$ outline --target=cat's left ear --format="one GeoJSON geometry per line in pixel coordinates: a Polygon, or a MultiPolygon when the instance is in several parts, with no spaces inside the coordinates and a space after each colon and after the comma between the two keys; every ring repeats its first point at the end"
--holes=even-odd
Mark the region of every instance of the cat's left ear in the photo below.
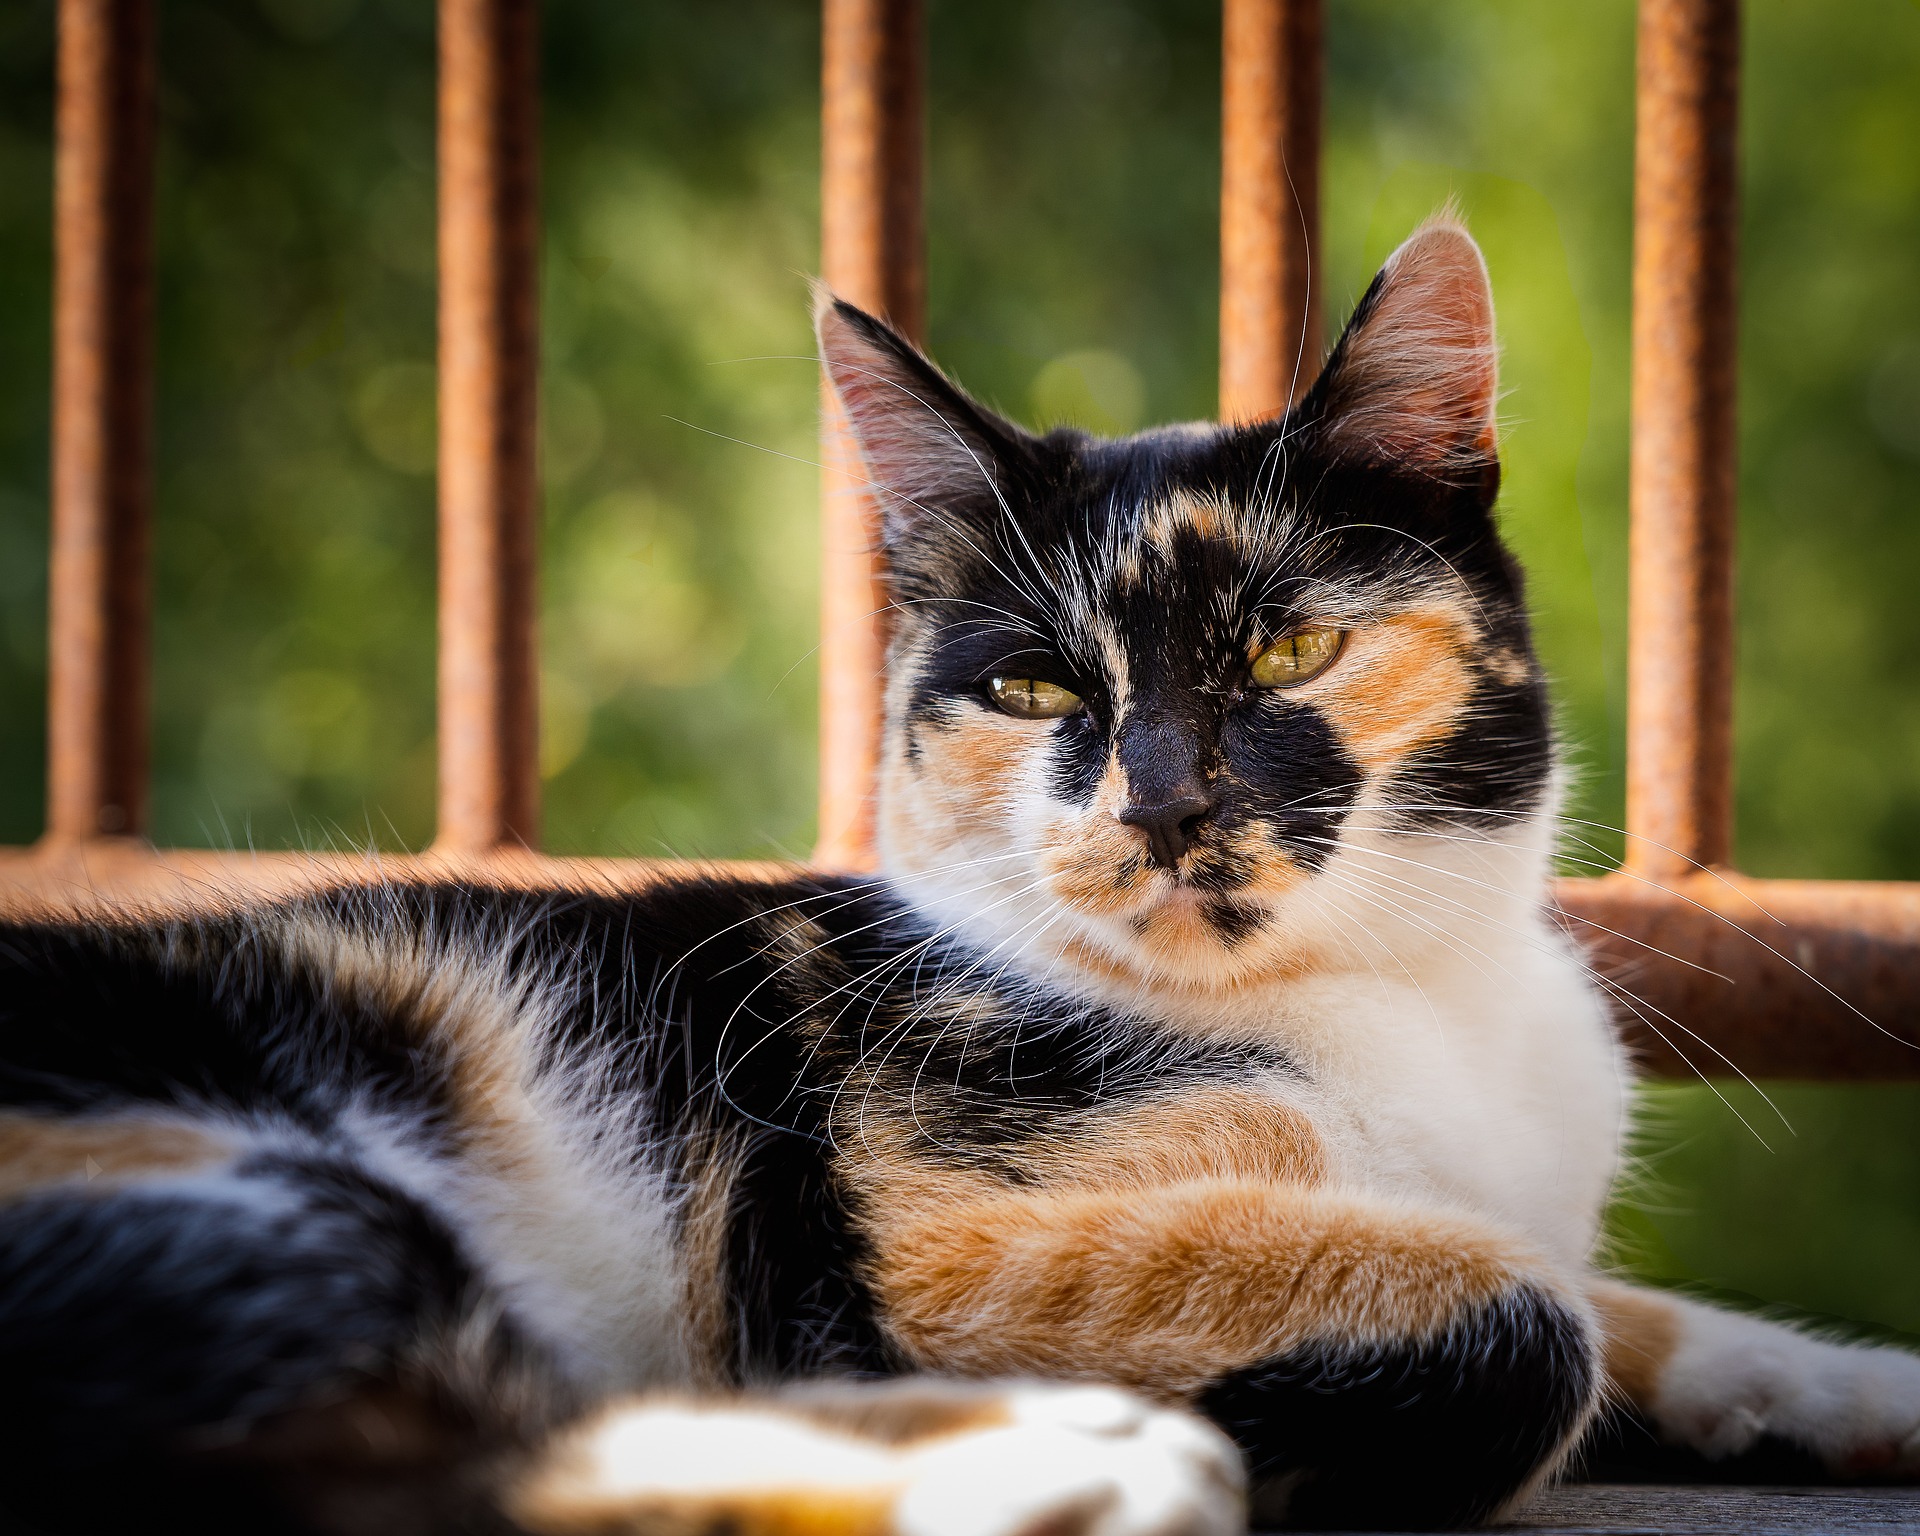
{"type": "Polygon", "coordinates": [[[1443,480],[1474,481],[1497,463],[1497,355],[1491,287],[1480,250],[1457,218],[1445,212],[1424,223],[1388,259],[1362,299],[1322,373],[1299,409],[1299,417],[1315,419],[1322,442],[1338,457],[1407,469],[1443,480]]]}
{"type": "Polygon", "coordinates": [[[821,358],[828,378],[858,440],[868,475],[883,508],[883,532],[890,555],[900,554],[903,545],[953,528],[955,520],[991,516],[1006,503],[1033,456],[1030,436],[971,399],[918,350],[879,319],[838,298],[821,285],[815,294],[815,323],[821,358]]]}

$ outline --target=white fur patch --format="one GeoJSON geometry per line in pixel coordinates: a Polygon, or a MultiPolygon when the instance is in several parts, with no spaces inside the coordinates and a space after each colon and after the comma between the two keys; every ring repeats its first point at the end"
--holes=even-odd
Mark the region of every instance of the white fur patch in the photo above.
{"type": "Polygon", "coordinates": [[[984,1536],[1041,1530],[1084,1533],[1088,1536],[1234,1536],[1244,1528],[1244,1475],[1238,1453],[1225,1437],[1191,1415],[1161,1411],[1115,1389],[1023,1387],[1012,1394],[1012,1424],[934,1443],[912,1454],[912,1476],[897,1506],[896,1525],[902,1536],[984,1536]]]}
{"type": "Polygon", "coordinates": [[[342,989],[360,988],[414,1015],[460,1063],[453,1076],[470,1144],[452,1159],[403,1112],[357,1101],[342,1116],[340,1137],[372,1170],[443,1215],[518,1321],[545,1345],[572,1386],[594,1397],[684,1382],[691,1374],[673,1192],[638,1130],[649,1123],[643,1086],[610,1080],[603,1052],[556,1048],[555,1031],[582,984],[571,974],[527,975],[509,967],[507,934],[477,931],[433,938],[371,891],[367,910],[349,921],[309,912],[288,923],[281,936],[290,953],[318,966],[342,989]]]}
{"type": "MultiPolygon", "coordinates": [[[[1238,1453],[1224,1436],[1190,1414],[1161,1410],[1116,1389],[1017,1385],[984,1400],[999,1422],[895,1446],[793,1417],[775,1400],[716,1406],[644,1401],[615,1408],[563,1447],[555,1468],[535,1475],[514,1513],[530,1529],[612,1528],[623,1509],[642,1520],[648,1510],[672,1510],[681,1524],[705,1508],[737,1530],[753,1531],[756,1512],[774,1508],[783,1497],[801,1506],[886,1509],[897,1536],[1012,1536],[1045,1530],[1051,1536],[1237,1536],[1245,1524],[1244,1478],[1238,1453]]],[[[980,1400],[977,1387],[956,1387],[970,1401],[980,1400]]]]}

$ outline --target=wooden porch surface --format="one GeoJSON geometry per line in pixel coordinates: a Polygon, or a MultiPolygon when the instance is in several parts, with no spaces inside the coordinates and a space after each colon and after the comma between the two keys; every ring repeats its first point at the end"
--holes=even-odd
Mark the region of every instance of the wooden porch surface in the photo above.
{"type": "Polygon", "coordinates": [[[1920,1533],[1920,1487],[1700,1486],[1629,1484],[1574,1484],[1542,1494],[1515,1525],[1500,1528],[1500,1536],[1592,1533],[1597,1536],[1756,1536],[1808,1536],[1814,1533],[1849,1536],[1853,1533],[1920,1533]]]}
{"type": "Polygon", "coordinates": [[[1774,1533],[1920,1532],[1920,1488],[1909,1487],[1695,1486],[1575,1484],[1541,1495],[1517,1529],[1559,1532],[1636,1532],[1685,1533],[1689,1536],[1769,1536],[1774,1533]]]}

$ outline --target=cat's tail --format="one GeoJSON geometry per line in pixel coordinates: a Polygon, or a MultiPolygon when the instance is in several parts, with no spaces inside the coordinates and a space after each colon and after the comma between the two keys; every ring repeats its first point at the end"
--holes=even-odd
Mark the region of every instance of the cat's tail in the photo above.
{"type": "Polygon", "coordinates": [[[51,1531],[125,1529],[180,1512],[200,1531],[329,1528],[356,1498],[372,1513],[397,1500],[405,1512],[378,1525],[416,1528],[414,1505],[430,1483],[442,1508],[483,1498],[489,1460],[534,1432],[552,1393],[535,1358],[488,1300],[451,1238],[422,1205],[343,1159],[292,1154],[257,1154],[234,1166],[158,1170],[136,1179],[89,1156],[77,1177],[51,1180],[0,1205],[0,1520],[51,1531]]]}

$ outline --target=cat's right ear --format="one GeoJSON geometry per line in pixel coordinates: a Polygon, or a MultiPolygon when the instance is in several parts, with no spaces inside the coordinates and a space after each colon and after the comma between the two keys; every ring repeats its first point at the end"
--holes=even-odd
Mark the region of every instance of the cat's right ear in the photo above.
{"type": "Polygon", "coordinates": [[[1389,257],[1360,302],[1318,380],[1298,409],[1299,418],[1315,423],[1324,443],[1339,457],[1391,467],[1442,480],[1497,485],[1497,355],[1492,294],[1483,254],[1450,208],[1425,222],[1389,257]]]}
{"type": "Polygon", "coordinates": [[[976,525],[1003,510],[1031,454],[1032,438],[970,398],[907,341],[880,320],[815,285],[815,323],[821,359],[829,381],[857,439],[869,479],[883,510],[883,533],[889,556],[899,556],[916,541],[940,539],[960,526],[976,525]]]}

